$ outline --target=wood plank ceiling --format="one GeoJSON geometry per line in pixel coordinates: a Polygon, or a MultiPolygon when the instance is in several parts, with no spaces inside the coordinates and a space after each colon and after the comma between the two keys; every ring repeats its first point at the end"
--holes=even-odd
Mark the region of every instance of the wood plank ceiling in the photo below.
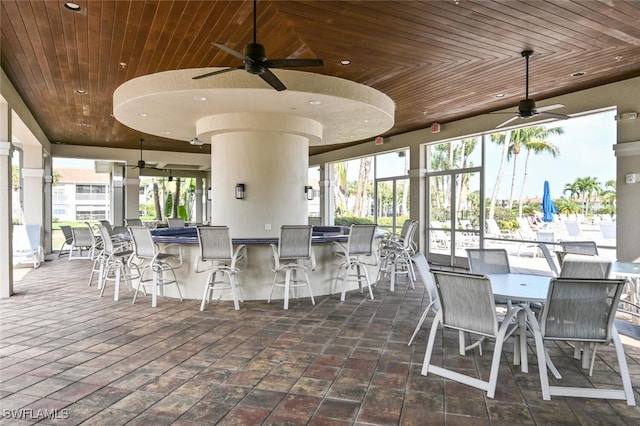
{"type": "MultiPolygon", "coordinates": [[[[269,58],[323,58],[326,66],[306,70],[339,77],[372,86],[390,96],[396,104],[396,123],[388,135],[429,127],[432,122],[444,123],[514,106],[524,97],[524,61],[519,52],[528,49],[536,51],[531,60],[530,96],[539,102],[551,97],[640,75],[640,1],[537,0],[355,1],[258,1],[258,41],[266,47],[269,58]],[[345,59],[352,61],[348,67],[339,64],[345,59]],[[572,77],[575,72],[584,72],[583,77],[572,77]]],[[[253,37],[253,1],[150,1],[117,1],[75,0],[80,11],[69,10],[62,1],[1,0],[1,66],[36,117],[48,138],[55,143],[138,149],[138,138],[145,138],[145,148],[172,151],[197,152],[202,149],[184,142],[141,134],[118,123],[111,115],[113,91],[121,84],[138,76],[167,70],[242,64],[210,43],[216,40],[240,51],[253,37]]],[[[311,148],[310,154],[338,148],[344,145],[311,148]]]]}

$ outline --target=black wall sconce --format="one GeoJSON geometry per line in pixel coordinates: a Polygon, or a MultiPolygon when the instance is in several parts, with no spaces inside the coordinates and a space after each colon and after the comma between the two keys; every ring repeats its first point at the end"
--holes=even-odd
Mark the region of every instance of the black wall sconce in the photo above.
{"type": "Polygon", "coordinates": [[[238,199],[244,199],[245,197],[245,185],[241,183],[237,183],[235,187],[235,198],[238,199]]]}
{"type": "Polygon", "coordinates": [[[306,196],[307,200],[313,200],[315,196],[312,186],[305,186],[304,189],[306,196]]]}

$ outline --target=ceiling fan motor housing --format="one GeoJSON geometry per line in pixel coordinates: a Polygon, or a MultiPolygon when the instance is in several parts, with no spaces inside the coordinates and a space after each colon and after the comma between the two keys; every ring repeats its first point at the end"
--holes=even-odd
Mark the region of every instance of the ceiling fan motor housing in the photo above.
{"type": "Polygon", "coordinates": [[[144,160],[138,160],[137,164],[138,168],[145,168],[145,166],[146,164],[144,160]]]}
{"type": "Polygon", "coordinates": [[[518,113],[520,117],[525,118],[529,118],[537,115],[536,107],[534,99],[524,99],[519,102],[518,109],[518,113]]]}
{"type": "Polygon", "coordinates": [[[244,51],[244,56],[250,60],[245,59],[245,70],[250,73],[258,75],[264,73],[266,68],[264,64],[267,60],[266,55],[266,51],[263,45],[256,43],[250,43],[245,46],[244,51]]]}

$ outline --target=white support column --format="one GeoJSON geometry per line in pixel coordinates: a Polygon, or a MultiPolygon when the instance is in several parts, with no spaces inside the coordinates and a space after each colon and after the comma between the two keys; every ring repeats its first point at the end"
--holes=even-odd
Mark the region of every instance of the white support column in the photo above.
{"type": "Polygon", "coordinates": [[[11,166],[12,152],[12,145],[10,141],[12,133],[11,126],[11,111],[7,103],[0,101],[0,298],[7,298],[13,294],[13,271],[12,222],[12,170],[11,166]]]}
{"type": "Polygon", "coordinates": [[[325,164],[325,166],[320,168],[320,215],[322,219],[322,224],[326,226],[330,226],[334,225],[334,215],[335,209],[333,192],[334,188],[333,182],[331,181],[332,171],[332,166],[325,164]]]}
{"type": "Polygon", "coordinates": [[[41,145],[23,145],[22,151],[23,153],[23,167],[22,171],[23,181],[23,206],[24,224],[35,225],[39,225],[42,227],[44,220],[44,202],[43,198],[44,184],[43,153],[41,145]]]}
{"type": "Polygon", "coordinates": [[[200,176],[196,178],[195,202],[195,223],[203,223],[203,204],[205,201],[203,194],[203,180],[200,176]]]}
{"type": "Polygon", "coordinates": [[[46,254],[51,253],[53,249],[52,240],[53,242],[52,221],[53,217],[52,212],[52,185],[53,181],[52,170],[52,161],[50,155],[44,158],[44,187],[43,192],[44,214],[43,224],[44,234],[44,241],[43,239],[44,250],[46,254]]]}
{"type": "Polygon", "coordinates": [[[110,213],[111,223],[115,226],[124,226],[125,198],[123,180],[124,179],[123,172],[123,168],[120,166],[114,165],[111,176],[111,186],[110,213]]]}
{"type": "Polygon", "coordinates": [[[127,169],[126,179],[124,180],[125,214],[125,218],[138,218],[140,209],[139,202],[140,193],[139,192],[140,182],[138,169],[127,169]]]}

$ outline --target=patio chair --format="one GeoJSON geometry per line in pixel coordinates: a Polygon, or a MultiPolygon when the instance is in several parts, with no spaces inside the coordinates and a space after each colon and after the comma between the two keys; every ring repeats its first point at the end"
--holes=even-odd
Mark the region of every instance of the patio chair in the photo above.
{"type": "Polygon", "coordinates": [[[613,261],[609,259],[602,258],[598,256],[584,254],[568,253],[564,256],[560,271],[559,277],[564,278],[579,278],[600,279],[609,277],[613,261]]]}
{"type": "MultiPolygon", "coordinates": [[[[519,311],[524,308],[518,306],[508,310],[502,324],[498,323],[495,304],[490,280],[485,276],[439,271],[432,271],[436,286],[440,308],[437,312],[431,327],[421,373],[426,376],[430,373],[486,391],[489,398],[494,398],[504,340],[515,330],[517,324],[512,322],[519,311]],[[432,363],[432,355],[435,345],[436,334],[440,325],[445,329],[471,333],[482,337],[495,339],[495,343],[490,372],[488,382],[448,368],[437,366],[432,363]]],[[[442,351],[447,351],[447,345],[442,345],[442,351]]],[[[519,345],[515,344],[515,350],[518,351],[519,345]]]]}
{"type": "Polygon", "coordinates": [[[554,277],[557,277],[559,274],[559,270],[557,265],[552,254],[548,247],[546,243],[540,242],[538,246],[549,266],[551,272],[554,277]]]}
{"type": "Polygon", "coordinates": [[[367,271],[366,266],[377,266],[379,263],[376,252],[373,247],[376,225],[357,225],[353,224],[350,228],[348,240],[346,245],[339,242],[334,242],[334,255],[341,257],[342,261],[339,265],[335,281],[336,286],[338,281],[342,281],[341,301],[345,300],[347,287],[349,282],[356,282],[361,292],[363,291],[363,282],[368,288],[371,299],[374,299],[369,276],[367,271]],[[366,263],[363,257],[373,258],[373,263],[366,263]]]}
{"type": "Polygon", "coordinates": [[[614,222],[608,221],[610,222],[600,222],[599,224],[601,232],[603,239],[604,239],[610,242],[615,242],[616,238],[617,238],[616,233],[616,223],[614,222]]]}
{"type": "Polygon", "coordinates": [[[80,259],[94,259],[94,253],[96,249],[96,240],[89,224],[87,226],[73,227],[71,228],[72,234],[72,240],[69,252],[69,260],[80,259]],[[85,252],[86,250],[86,254],[82,254],[85,252]]]}
{"type": "Polygon", "coordinates": [[[592,255],[598,255],[598,249],[596,241],[561,241],[560,244],[563,252],[568,253],[572,253],[592,255]]]}
{"type": "Polygon", "coordinates": [[[270,264],[271,269],[274,273],[274,279],[268,301],[269,304],[276,286],[284,288],[284,310],[288,309],[289,303],[290,291],[300,287],[307,287],[313,306],[315,303],[308,275],[309,270],[313,271],[316,267],[315,255],[311,246],[312,236],[312,225],[282,225],[281,229],[279,243],[270,245],[271,249],[270,264]],[[298,273],[304,275],[303,279],[298,277],[298,273]],[[280,278],[281,274],[285,274],[283,278],[280,278]]]}
{"type": "Polygon", "coordinates": [[[579,223],[575,220],[569,220],[565,222],[565,225],[569,238],[575,239],[580,235],[581,231],[579,223]]]}
{"type": "Polygon", "coordinates": [[[171,228],[178,228],[185,227],[185,223],[184,219],[180,218],[169,218],[167,219],[168,227],[171,228]]]}
{"type": "Polygon", "coordinates": [[[547,298],[538,323],[533,315],[529,315],[531,327],[533,331],[538,355],[539,370],[543,399],[550,400],[552,396],[562,396],[627,400],[627,405],[635,406],[635,399],[624,351],[618,332],[614,324],[616,310],[625,285],[625,280],[556,278],[551,280],[547,298]],[[614,343],[623,389],[613,389],[608,383],[605,388],[566,386],[550,386],[547,373],[547,363],[544,353],[544,341],[563,341],[593,345],[592,358],[589,375],[592,374],[596,345],[614,343]]]}
{"type": "Polygon", "coordinates": [[[109,229],[100,223],[98,228],[103,240],[104,244],[100,259],[99,282],[98,288],[101,288],[100,297],[103,297],[108,281],[114,281],[114,301],[118,301],[119,297],[119,293],[121,278],[130,283],[134,277],[128,265],[129,258],[133,253],[129,245],[124,242],[115,243],[109,234],[109,229]]]}
{"type": "Polygon", "coordinates": [[[438,312],[440,308],[438,300],[437,292],[431,271],[428,263],[423,253],[419,252],[410,257],[418,271],[429,297],[429,303],[423,312],[408,343],[409,347],[420,330],[430,311],[433,310],[434,314],[438,312]]]}
{"type": "Polygon", "coordinates": [[[229,228],[225,226],[197,226],[197,230],[200,252],[195,268],[195,272],[209,272],[205,285],[200,310],[204,312],[205,304],[211,302],[214,290],[231,290],[235,310],[239,310],[239,300],[243,301],[241,290],[237,276],[247,265],[247,249],[245,244],[238,245],[234,251],[230,234],[229,228]],[[209,265],[201,271],[200,267],[203,263],[209,265]],[[222,275],[220,279],[216,279],[218,274],[222,275]],[[225,275],[228,280],[224,280],[225,275]]]}
{"type": "Polygon", "coordinates": [[[485,221],[486,225],[486,229],[485,233],[487,237],[493,238],[514,239],[515,235],[509,232],[504,232],[500,229],[498,224],[495,219],[486,219],[485,221]]]}
{"type": "Polygon", "coordinates": [[[19,264],[25,261],[33,265],[34,269],[38,268],[44,259],[43,256],[44,251],[42,246],[41,227],[40,225],[15,225],[13,229],[13,259],[14,265],[19,264]]]}
{"type": "Polygon", "coordinates": [[[59,257],[64,254],[64,255],[68,255],[68,248],[66,252],[64,251],[65,247],[71,247],[73,240],[73,236],[71,228],[71,226],[67,225],[61,225],[60,228],[63,234],[64,238],[65,239],[60,248],[58,252],[58,257],[59,257]]]}
{"type": "Polygon", "coordinates": [[[511,271],[508,255],[505,249],[492,248],[492,249],[485,248],[483,249],[467,249],[466,248],[470,271],[475,274],[489,274],[510,273],[511,271]]]}
{"type": "Polygon", "coordinates": [[[402,233],[383,240],[381,242],[379,246],[379,255],[380,266],[376,281],[380,280],[384,274],[389,274],[391,285],[390,291],[394,291],[395,282],[398,275],[406,274],[410,282],[411,287],[415,288],[414,282],[416,277],[411,258],[415,252],[415,245],[413,238],[418,226],[418,221],[408,220],[403,223],[402,233]]]}
{"type": "Polygon", "coordinates": [[[132,218],[133,219],[125,219],[126,225],[129,226],[143,226],[143,224],[141,220],[132,218]]]}
{"type": "Polygon", "coordinates": [[[137,270],[137,275],[140,277],[134,295],[132,303],[135,303],[139,291],[141,287],[146,295],[146,287],[151,287],[152,295],[152,307],[157,307],[157,291],[165,286],[172,284],[176,286],[181,301],[182,296],[176,275],[175,270],[180,268],[183,264],[182,247],[178,244],[167,244],[161,249],[153,241],[150,229],[144,226],[129,226],[129,230],[133,244],[133,250],[134,254],[129,258],[128,266],[137,270]],[[151,273],[150,277],[144,275],[151,273]],[[173,251],[176,247],[178,251],[173,251]]]}

